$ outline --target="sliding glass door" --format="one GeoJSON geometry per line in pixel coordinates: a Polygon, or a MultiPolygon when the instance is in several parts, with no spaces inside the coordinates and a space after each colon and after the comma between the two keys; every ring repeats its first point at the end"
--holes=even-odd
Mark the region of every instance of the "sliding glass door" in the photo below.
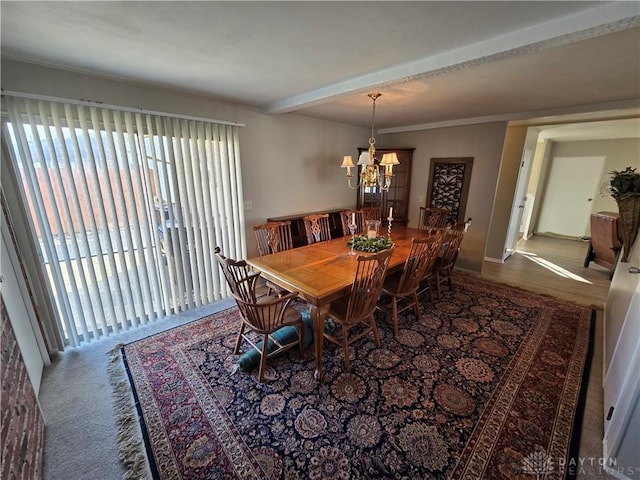
{"type": "Polygon", "coordinates": [[[42,261],[59,314],[58,325],[71,346],[153,321],[168,314],[182,311],[220,299],[226,292],[211,253],[218,245],[229,255],[243,257],[246,253],[237,126],[75,104],[7,97],[4,101],[9,116],[3,120],[3,137],[8,143],[42,261]]]}

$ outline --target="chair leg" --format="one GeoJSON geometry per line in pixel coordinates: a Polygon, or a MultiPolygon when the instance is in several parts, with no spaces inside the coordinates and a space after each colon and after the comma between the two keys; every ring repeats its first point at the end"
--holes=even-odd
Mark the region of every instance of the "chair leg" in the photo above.
{"type": "Polygon", "coordinates": [[[430,292],[431,300],[432,302],[436,301],[440,299],[438,295],[437,288],[435,289],[433,288],[432,281],[430,281],[429,292],[430,292]]]}
{"type": "Polygon", "coordinates": [[[451,290],[453,290],[452,277],[452,267],[449,267],[447,270],[447,278],[450,291],[451,290]]]}
{"type": "Polygon", "coordinates": [[[304,331],[303,327],[297,326],[297,329],[299,338],[299,342],[298,344],[300,353],[304,352],[303,351],[303,347],[304,331]]]}
{"type": "Polygon", "coordinates": [[[370,317],[371,327],[373,332],[375,345],[379,348],[380,346],[380,342],[379,331],[378,331],[374,316],[373,317],[373,313],[370,317]]]}
{"type": "Polygon", "coordinates": [[[266,368],[267,359],[268,351],[268,335],[265,334],[264,336],[259,369],[259,379],[260,383],[264,383],[264,375],[266,368]]]}
{"type": "MultiPolygon", "coordinates": [[[[392,297],[392,320],[394,335],[396,338],[398,335],[398,316],[397,305],[397,301],[396,296],[392,297]]],[[[371,321],[374,322],[374,320],[371,321]]]]}
{"type": "Polygon", "coordinates": [[[240,347],[242,342],[244,330],[245,330],[245,326],[244,322],[241,321],[240,330],[238,334],[235,346],[233,353],[237,355],[240,351],[240,347]]]}
{"type": "Polygon", "coordinates": [[[437,271],[436,274],[436,282],[437,294],[437,298],[440,299],[441,297],[441,276],[439,271],[437,271]]]}
{"type": "Polygon", "coordinates": [[[413,292],[412,295],[412,299],[414,307],[415,314],[416,316],[416,320],[419,321],[420,319],[420,315],[419,304],[417,294],[417,292],[413,292]]]}
{"type": "Polygon", "coordinates": [[[343,349],[345,361],[345,371],[350,371],[349,347],[348,336],[348,328],[343,325],[342,328],[342,335],[343,349]]]}

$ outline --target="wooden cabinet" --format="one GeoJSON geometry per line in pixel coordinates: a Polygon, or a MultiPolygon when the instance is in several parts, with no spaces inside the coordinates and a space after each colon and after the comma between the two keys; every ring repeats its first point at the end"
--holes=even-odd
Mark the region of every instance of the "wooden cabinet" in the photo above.
{"type": "MultiPolygon", "coordinates": [[[[390,187],[388,191],[384,191],[378,187],[359,187],[357,191],[357,208],[372,207],[380,207],[380,217],[384,222],[388,215],[390,207],[393,207],[393,222],[404,225],[408,224],[409,199],[411,176],[411,171],[412,159],[414,148],[376,148],[376,164],[381,159],[383,154],[392,152],[396,152],[400,164],[393,167],[393,176],[390,187]]],[[[369,149],[368,148],[358,148],[358,156],[369,149]]]]}

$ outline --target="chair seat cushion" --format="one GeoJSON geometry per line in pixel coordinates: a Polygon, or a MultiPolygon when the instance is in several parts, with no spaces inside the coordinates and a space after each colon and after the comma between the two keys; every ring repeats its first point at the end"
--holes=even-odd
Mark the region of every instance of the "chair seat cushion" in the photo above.
{"type": "MultiPolygon", "coordinates": [[[[260,363],[260,358],[261,354],[254,348],[250,348],[247,352],[243,353],[238,359],[236,363],[245,371],[249,371],[255,367],[260,363]]],[[[285,345],[294,342],[298,337],[298,332],[296,326],[286,326],[277,330],[272,335],[280,344],[285,345]]],[[[308,310],[301,313],[304,330],[302,345],[303,348],[307,348],[313,341],[313,321],[308,310]]],[[[300,313],[292,307],[288,307],[285,316],[288,320],[290,316],[296,316],[300,313]],[[289,312],[290,308],[294,312],[289,312]]],[[[276,349],[276,344],[269,339],[267,350],[270,353],[276,349]]],[[[262,341],[257,343],[258,348],[262,348],[262,341]]]]}

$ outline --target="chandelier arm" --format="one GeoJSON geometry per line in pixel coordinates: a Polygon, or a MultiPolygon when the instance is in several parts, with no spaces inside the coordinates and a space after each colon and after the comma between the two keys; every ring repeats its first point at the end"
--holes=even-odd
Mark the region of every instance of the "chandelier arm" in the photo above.
{"type": "Polygon", "coordinates": [[[351,183],[351,177],[348,177],[348,184],[349,188],[353,190],[356,190],[360,187],[360,183],[358,183],[354,188],[351,183]]]}
{"type": "Polygon", "coordinates": [[[382,191],[388,191],[391,185],[391,176],[389,176],[385,175],[385,177],[384,184],[381,183],[380,187],[382,191]]]}

